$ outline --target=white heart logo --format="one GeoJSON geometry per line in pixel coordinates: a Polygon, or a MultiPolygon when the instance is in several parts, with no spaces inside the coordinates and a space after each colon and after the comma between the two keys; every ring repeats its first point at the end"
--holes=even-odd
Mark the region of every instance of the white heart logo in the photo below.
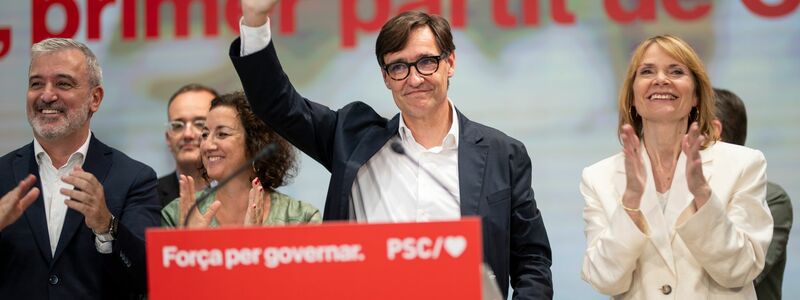
{"type": "Polygon", "coordinates": [[[448,236],[445,240],[445,244],[444,244],[446,252],[453,258],[457,258],[463,253],[466,248],[467,244],[466,239],[462,236],[448,236]]]}

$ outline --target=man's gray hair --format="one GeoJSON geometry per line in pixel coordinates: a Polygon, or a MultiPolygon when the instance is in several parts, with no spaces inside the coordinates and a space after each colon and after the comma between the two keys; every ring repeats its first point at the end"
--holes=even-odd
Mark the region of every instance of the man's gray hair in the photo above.
{"type": "Polygon", "coordinates": [[[84,54],[89,75],[89,79],[90,87],[96,87],[102,85],[102,70],[93,52],[84,44],[73,39],[65,38],[48,38],[32,45],[31,50],[31,59],[43,54],[71,49],[76,49],[80,51],[84,54]]]}

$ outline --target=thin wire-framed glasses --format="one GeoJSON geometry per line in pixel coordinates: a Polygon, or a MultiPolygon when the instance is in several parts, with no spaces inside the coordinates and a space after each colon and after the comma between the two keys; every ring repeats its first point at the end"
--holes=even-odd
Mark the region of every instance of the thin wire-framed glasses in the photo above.
{"type": "Polygon", "coordinates": [[[435,73],[438,69],[440,60],[444,59],[448,54],[445,52],[437,56],[429,56],[423,57],[414,62],[397,62],[388,64],[382,67],[391,79],[398,81],[406,79],[409,75],[411,66],[414,66],[419,74],[427,76],[435,73]]]}
{"type": "MultiPolygon", "coordinates": [[[[174,120],[176,121],[171,121],[166,124],[167,131],[172,134],[179,134],[185,130],[187,125],[187,121],[178,120],[174,120]]],[[[191,127],[197,131],[203,132],[202,131],[206,124],[206,120],[202,119],[198,119],[191,121],[191,127]]]]}

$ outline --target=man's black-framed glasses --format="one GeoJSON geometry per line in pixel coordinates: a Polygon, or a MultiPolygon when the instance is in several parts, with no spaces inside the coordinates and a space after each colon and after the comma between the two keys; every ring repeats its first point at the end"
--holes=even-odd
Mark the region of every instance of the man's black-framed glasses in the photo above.
{"type": "Polygon", "coordinates": [[[438,69],[440,60],[441,60],[448,56],[447,51],[437,56],[429,56],[423,57],[414,62],[398,62],[387,64],[383,68],[391,79],[398,81],[406,79],[409,75],[411,66],[414,66],[419,74],[427,76],[435,73],[438,69]]]}

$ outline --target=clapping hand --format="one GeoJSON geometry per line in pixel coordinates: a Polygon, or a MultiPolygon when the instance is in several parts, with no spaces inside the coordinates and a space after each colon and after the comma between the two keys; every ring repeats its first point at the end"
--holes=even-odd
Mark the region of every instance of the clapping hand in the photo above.
{"type": "Polygon", "coordinates": [[[37,178],[33,175],[29,175],[24,179],[13,189],[0,198],[0,230],[15,222],[25,210],[29,206],[36,200],[40,192],[39,188],[34,187],[37,178]]]}
{"type": "Polygon", "coordinates": [[[701,157],[699,152],[705,140],[705,136],[700,133],[699,127],[697,122],[693,122],[690,127],[688,132],[682,140],[681,147],[686,157],[686,176],[689,191],[695,196],[694,203],[697,210],[706,203],[710,197],[711,191],[709,186],[703,174],[701,157]]]}
{"type": "Polygon", "coordinates": [[[640,141],[633,127],[628,124],[622,125],[622,131],[620,135],[623,144],[624,162],[626,177],[626,189],[623,196],[622,203],[624,207],[632,209],[639,209],[647,177],[646,172],[640,151],[641,151],[640,141]]]}
{"type": "Polygon", "coordinates": [[[242,9],[242,13],[244,20],[244,24],[251,27],[258,27],[266,23],[267,17],[272,11],[279,1],[276,0],[242,0],[240,3],[242,9]]]}
{"type": "MultiPolygon", "coordinates": [[[[180,175],[179,182],[180,189],[179,212],[179,227],[186,225],[186,219],[189,215],[189,209],[196,203],[195,192],[195,188],[194,179],[190,176],[180,175]]],[[[189,222],[186,226],[190,228],[207,228],[222,205],[222,204],[219,200],[215,200],[208,208],[205,213],[200,213],[199,207],[192,211],[189,222]]]]}
{"type": "Polygon", "coordinates": [[[244,226],[259,226],[263,224],[269,214],[271,202],[270,194],[265,192],[258,178],[255,178],[252,182],[252,186],[249,193],[249,200],[244,222],[244,226]]]}
{"type": "Polygon", "coordinates": [[[68,189],[64,188],[60,189],[60,193],[68,197],[65,203],[68,207],[81,213],[84,217],[86,225],[92,230],[97,233],[106,233],[110,228],[112,216],[106,204],[104,189],[102,185],[93,174],[86,172],[79,166],[75,166],[70,174],[62,177],[62,181],[66,183],[74,186],[74,189],[68,189]]]}

